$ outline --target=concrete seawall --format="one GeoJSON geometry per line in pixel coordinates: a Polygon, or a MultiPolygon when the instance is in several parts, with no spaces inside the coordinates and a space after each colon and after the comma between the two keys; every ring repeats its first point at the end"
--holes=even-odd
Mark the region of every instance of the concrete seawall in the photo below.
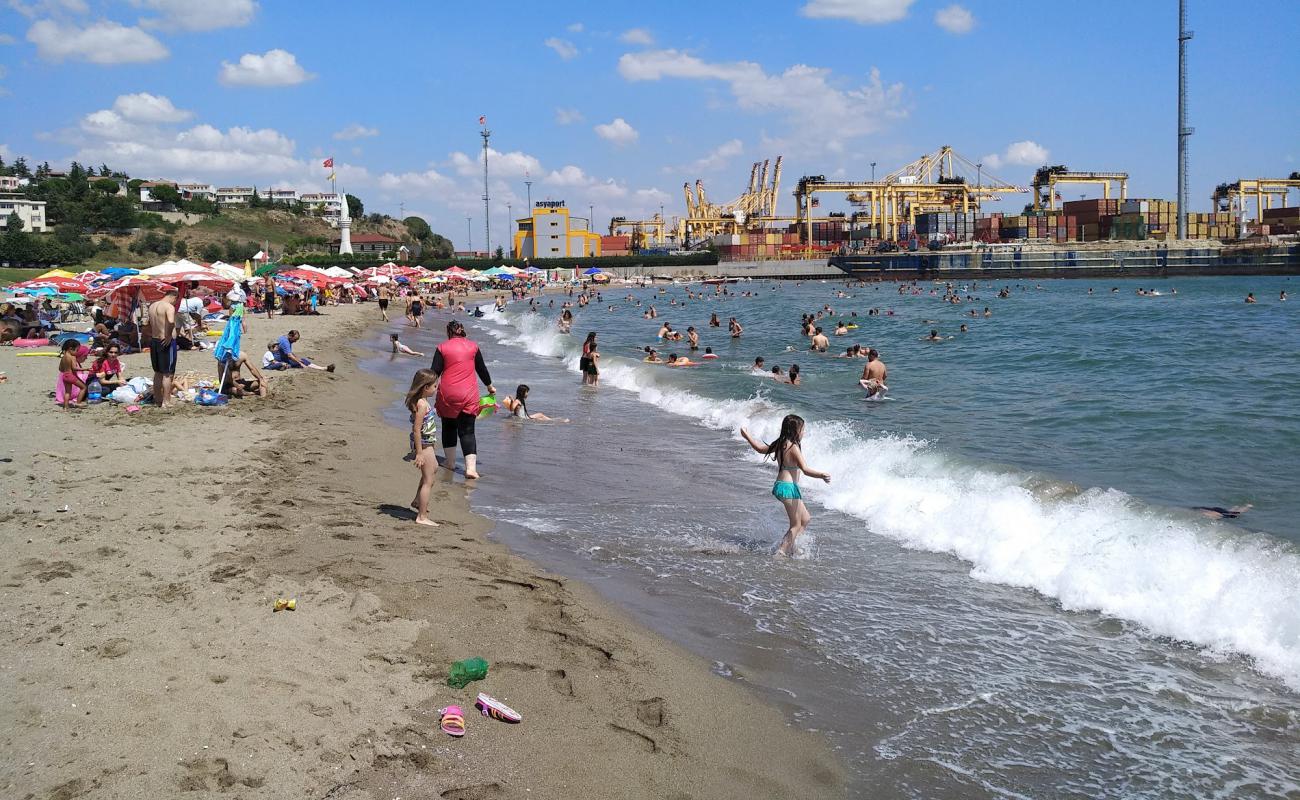
{"type": "Polygon", "coordinates": [[[810,260],[727,261],[712,265],[633,267],[619,267],[601,268],[606,272],[627,278],[659,276],[669,276],[675,279],[722,278],[745,278],[762,279],[845,278],[844,271],[829,264],[826,259],[810,260]]]}

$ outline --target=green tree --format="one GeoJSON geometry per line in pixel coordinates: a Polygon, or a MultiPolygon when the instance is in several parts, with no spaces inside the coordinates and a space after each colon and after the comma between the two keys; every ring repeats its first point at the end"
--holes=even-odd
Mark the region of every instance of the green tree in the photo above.
{"type": "Polygon", "coordinates": [[[186,258],[189,253],[188,244],[186,240],[182,239],[176,239],[173,246],[172,252],[179,258],[186,258]]]}
{"type": "Polygon", "coordinates": [[[105,177],[97,179],[92,185],[94,188],[102,192],[107,196],[117,195],[120,187],[117,181],[105,177]]]}
{"type": "Polygon", "coordinates": [[[180,193],[175,186],[167,185],[158,185],[150,188],[150,195],[156,201],[174,207],[179,207],[183,201],[180,193]]]}
{"type": "Polygon", "coordinates": [[[345,194],[348,210],[348,214],[350,218],[359,220],[364,218],[364,206],[362,200],[351,194],[345,194]]]}
{"type": "Polygon", "coordinates": [[[6,235],[23,233],[25,229],[24,223],[16,211],[12,211],[7,218],[5,231],[6,235]]]}
{"type": "Polygon", "coordinates": [[[415,240],[420,241],[432,236],[432,230],[425,220],[417,216],[409,216],[402,221],[410,234],[415,240]]]}
{"type": "Polygon", "coordinates": [[[26,162],[25,158],[20,156],[15,161],[12,167],[12,174],[18,177],[31,178],[32,174],[26,162]]]}
{"type": "Polygon", "coordinates": [[[505,258],[503,246],[499,245],[498,246],[495,251],[494,255],[494,259],[500,261],[505,258]]]}
{"type": "Polygon", "coordinates": [[[222,260],[224,252],[222,245],[215,242],[208,242],[202,246],[200,253],[202,260],[209,263],[222,260]]]}
{"type": "Polygon", "coordinates": [[[442,259],[454,257],[454,246],[450,240],[434,232],[429,239],[422,242],[428,254],[426,258],[442,259]]]}

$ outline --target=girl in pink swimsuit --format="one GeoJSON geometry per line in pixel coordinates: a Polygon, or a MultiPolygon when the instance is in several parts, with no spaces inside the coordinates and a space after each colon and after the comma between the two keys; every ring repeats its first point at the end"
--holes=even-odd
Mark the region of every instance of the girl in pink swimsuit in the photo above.
{"type": "Polygon", "coordinates": [[[447,323],[447,339],[437,347],[431,366],[432,371],[441,377],[434,407],[442,423],[442,441],[445,457],[444,466],[454,471],[455,451],[458,441],[465,456],[465,475],[467,479],[477,479],[475,421],[480,408],[479,381],[487,387],[488,394],[495,395],[495,390],[478,345],[467,338],[463,324],[455,319],[447,323]]]}

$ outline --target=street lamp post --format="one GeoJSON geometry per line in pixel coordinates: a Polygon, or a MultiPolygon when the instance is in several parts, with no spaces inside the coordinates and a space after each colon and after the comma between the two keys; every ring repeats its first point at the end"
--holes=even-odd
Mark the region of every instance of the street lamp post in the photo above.
{"type": "Polygon", "coordinates": [[[511,203],[507,203],[508,217],[506,231],[507,229],[507,244],[511,244],[510,255],[513,259],[513,229],[514,221],[511,203]]]}
{"type": "Polygon", "coordinates": [[[878,162],[872,161],[870,164],[872,171],[872,175],[871,180],[873,184],[875,181],[875,170],[878,162]]]}
{"type": "Polygon", "coordinates": [[[472,230],[471,226],[472,218],[468,216],[466,217],[467,223],[467,251],[472,253],[473,249],[472,244],[472,230]]]}

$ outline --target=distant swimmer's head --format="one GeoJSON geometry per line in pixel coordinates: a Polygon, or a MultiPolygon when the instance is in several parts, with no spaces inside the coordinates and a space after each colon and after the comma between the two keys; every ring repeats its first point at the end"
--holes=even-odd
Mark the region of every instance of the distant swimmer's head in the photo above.
{"type": "Polygon", "coordinates": [[[937,329],[931,329],[930,334],[930,338],[936,338],[938,337],[938,333],[937,329]]]}
{"type": "Polygon", "coordinates": [[[778,376],[782,374],[781,366],[777,365],[772,368],[772,373],[774,376],[778,376]]]}
{"type": "Polygon", "coordinates": [[[706,345],[705,350],[705,354],[708,355],[713,354],[712,348],[706,345]]]}
{"type": "Polygon", "coordinates": [[[755,358],[754,365],[755,368],[763,368],[765,359],[760,356],[755,358]]]}

